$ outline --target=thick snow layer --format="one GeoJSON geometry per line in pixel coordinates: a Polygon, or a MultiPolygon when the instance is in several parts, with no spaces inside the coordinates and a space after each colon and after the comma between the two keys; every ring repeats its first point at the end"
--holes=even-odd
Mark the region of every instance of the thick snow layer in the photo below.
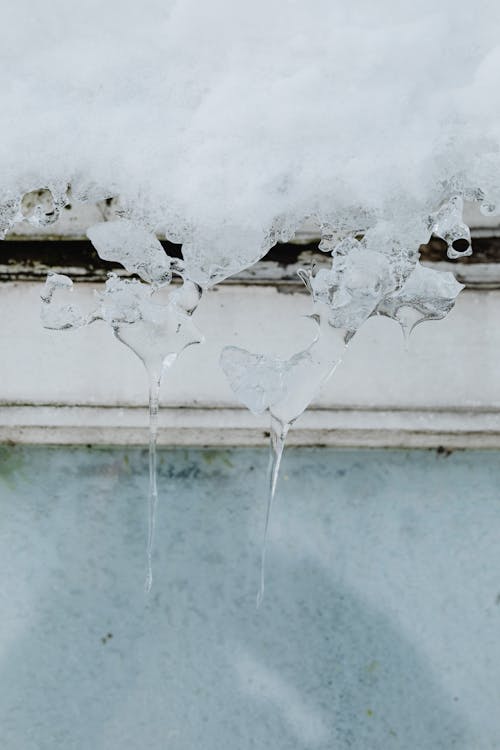
{"type": "Polygon", "coordinates": [[[500,5],[492,0],[423,0],[419,2],[351,0],[251,0],[146,0],[142,3],[125,0],[52,0],[49,6],[32,0],[4,3],[0,14],[3,30],[0,73],[3,95],[0,119],[0,202],[4,207],[3,227],[15,218],[20,196],[34,189],[49,187],[56,202],[64,202],[67,185],[71,183],[73,199],[119,195],[128,217],[183,242],[193,265],[203,266],[218,251],[217,269],[232,253],[234,269],[255,261],[278,237],[289,235],[305,216],[318,215],[320,223],[360,231],[384,221],[383,237],[400,238],[417,245],[429,235],[428,215],[456,194],[500,205],[500,37],[500,5]]]}

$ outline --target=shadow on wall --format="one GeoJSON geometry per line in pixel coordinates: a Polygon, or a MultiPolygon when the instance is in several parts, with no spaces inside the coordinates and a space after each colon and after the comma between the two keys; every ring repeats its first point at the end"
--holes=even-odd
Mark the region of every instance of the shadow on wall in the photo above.
{"type": "MultiPolygon", "coordinates": [[[[283,741],[283,748],[352,748],[380,750],[388,748],[439,748],[464,747],[464,729],[458,716],[435,683],[427,664],[388,619],[350,593],[332,585],[319,568],[312,566],[300,569],[292,563],[280,565],[273,561],[275,586],[295,591],[297,599],[288,601],[285,609],[268,613],[263,632],[256,628],[248,628],[244,638],[236,641],[236,668],[243,691],[258,705],[266,722],[278,722],[288,741],[283,741]],[[272,648],[264,647],[268,627],[276,632],[272,648]]],[[[257,747],[267,747],[265,735],[258,733],[257,747]]]]}
{"type": "Polygon", "coordinates": [[[432,676],[431,669],[389,619],[328,578],[326,572],[311,561],[300,566],[292,555],[272,556],[272,586],[260,612],[254,606],[261,518],[254,512],[256,477],[267,461],[264,452],[240,450],[215,454],[208,461],[201,451],[162,452],[160,479],[164,491],[158,525],[154,590],[148,599],[142,591],[145,553],[145,456],[140,450],[24,449],[4,453],[0,473],[1,592],[2,622],[0,641],[0,745],[3,750],[135,750],[146,747],[152,750],[313,750],[389,750],[471,748],[452,697],[444,695],[432,676]]]}

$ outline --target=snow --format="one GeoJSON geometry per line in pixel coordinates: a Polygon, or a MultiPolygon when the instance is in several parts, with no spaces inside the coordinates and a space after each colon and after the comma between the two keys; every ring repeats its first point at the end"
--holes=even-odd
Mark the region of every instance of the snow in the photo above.
{"type": "Polygon", "coordinates": [[[497,95],[500,72],[500,5],[488,0],[473,3],[428,0],[412,3],[395,0],[341,2],[337,0],[242,1],[149,0],[143,3],[53,0],[49,9],[34,0],[20,0],[2,7],[3,38],[0,69],[3,97],[0,125],[0,200],[4,230],[22,215],[21,196],[40,189],[51,190],[54,205],[41,216],[35,209],[32,220],[52,220],[54,210],[68,198],[86,200],[119,195],[125,218],[148,230],[165,231],[170,238],[183,243],[191,278],[206,286],[256,261],[279,237],[290,237],[306,216],[343,233],[381,228],[380,238],[415,248],[429,236],[429,217],[451,199],[473,198],[484,202],[486,212],[500,200],[500,101],[497,95]]]}

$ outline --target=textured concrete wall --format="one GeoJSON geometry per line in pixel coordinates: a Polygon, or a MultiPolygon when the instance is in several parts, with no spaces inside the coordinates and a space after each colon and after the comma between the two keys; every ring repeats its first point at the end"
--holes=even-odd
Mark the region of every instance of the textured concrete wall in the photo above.
{"type": "Polygon", "coordinates": [[[255,610],[259,544],[264,518],[265,451],[241,449],[224,451],[173,450],[161,452],[159,487],[161,492],[152,594],[144,595],[147,477],[145,452],[137,449],[5,448],[0,448],[0,747],[4,750],[324,750],[451,750],[490,750],[500,747],[500,549],[499,454],[483,452],[457,453],[291,449],[286,453],[270,535],[266,597],[260,611],[255,610]]]}

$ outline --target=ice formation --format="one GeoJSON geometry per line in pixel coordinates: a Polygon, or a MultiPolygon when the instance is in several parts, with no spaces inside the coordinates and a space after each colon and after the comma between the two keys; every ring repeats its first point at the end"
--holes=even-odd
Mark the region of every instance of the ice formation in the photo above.
{"type": "MultiPolygon", "coordinates": [[[[444,239],[451,259],[471,253],[470,232],[462,216],[464,201],[477,201],[488,215],[500,205],[500,100],[496,94],[500,76],[500,4],[487,0],[470,3],[451,1],[351,0],[278,1],[170,0],[87,2],[52,0],[49,14],[34,0],[19,0],[2,8],[3,27],[8,30],[2,45],[3,104],[0,119],[0,233],[5,236],[17,221],[51,225],[68,200],[94,201],[119,195],[123,219],[89,229],[89,236],[102,258],[116,260],[142,281],[110,279],[96,309],[87,313],[70,304],[56,305],[53,297],[69,290],[69,280],[50,276],[43,297],[43,324],[53,328],[73,328],[101,319],[143,360],[154,384],[182,348],[200,338],[189,319],[202,291],[258,261],[277,241],[290,239],[305,219],[314,220],[322,233],[321,249],[332,254],[332,269],[304,269],[301,275],[311,293],[315,328],[310,345],[286,361],[234,349],[225,350],[221,361],[236,395],[254,411],[268,410],[276,427],[275,449],[333,369],[342,349],[369,316],[382,315],[397,319],[406,335],[421,321],[443,317],[451,308],[460,287],[449,277],[419,266],[418,249],[433,234],[444,239]],[[182,245],[183,261],[168,258],[157,239],[159,233],[182,245]],[[183,284],[165,306],[156,300],[173,275],[182,276],[183,284]]],[[[155,418],[154,387],[150,383],[152,424],[155,418]]]]}
{"type": "Polygon", "coordinates": [[[142,230],[129,227],[126,222],[110,222],[90,229],[89,233],[103,257],[120,260],[128,270],[134,270],[150,284],[134,279],[119,279],[116,274],[110,274],[103,293],[96,293],[97,306],[86,314],[73,305],[58,303],[55,296],[58,291],[72,291],[72,280],[62,274],[52,274],[48,276],[42,296],[42,323],[46,328],[58,330],[74,329],[102,320],[109,324],[117,338],[137,355],[144,365],[148,377],[150,430],[149,447],[149,497],[148,566],[145,590],[150,591],[152,583],[152,556],[157,502],[156,453],[160,388],[165,371],[173,364],[181,352],[189,346],[201,342],[203,337],[191,319],[201,297],[201,288],[184,277],[182,285],[171,293],[165,302],[156,299],[155,294],[172,281],[172,271],[183,276],[183,262],[166,256],[159,242],[142,230]]]}
{"type": "Polygon", "coordinates": [[[274,499],[282,456],[288,431],[330,377],[341,360],[346,347],[364,321],[373,315],[386,315],[400,323],[405,339],[420,322],[443,318],[452,308],[456,298],[463,286],[457,282],[452,274],[422,267],[417,261],[414,265],[403,255],[398,265],[392,264],[386,253],[367,248],[367,237],[360,241],[350,238],[334,246],[329,235],[321,243],[323,251],[332,250],[333,260],[331,270],[299,269],[299,274],[312,296],[313,310],[310,317],[317,323],[316,336],[307,348],[296,353],[286,361],[249,352],[234,346],[226,347],[221,353],[221,366],[236,396],[255,414],[270,412],[270,451],[268,499],[261,559],[261,574],[257,602],[258,607],[264,595],[266,543],[272,505],[274,499]]]}
{"type": "Polygon", "coordinates": [[[264,595],[264,584],[266,541],[272,504],[274,498],[282,456],[288,431],[297,418],[301,415],[333,372],[340,361],[345,344],[343,333],[331,326],[325,316],[314,312],[310,317],[317,329],[314,338],[309,346],[286,360],[255,354],[234,346],[225,347],[220,355],[221,366],[236,396],[255,414],[270,413],[270,440],[269,487],[264,536],[261,555],[261,578],[257,601],[258,606],[264,595]]]}

